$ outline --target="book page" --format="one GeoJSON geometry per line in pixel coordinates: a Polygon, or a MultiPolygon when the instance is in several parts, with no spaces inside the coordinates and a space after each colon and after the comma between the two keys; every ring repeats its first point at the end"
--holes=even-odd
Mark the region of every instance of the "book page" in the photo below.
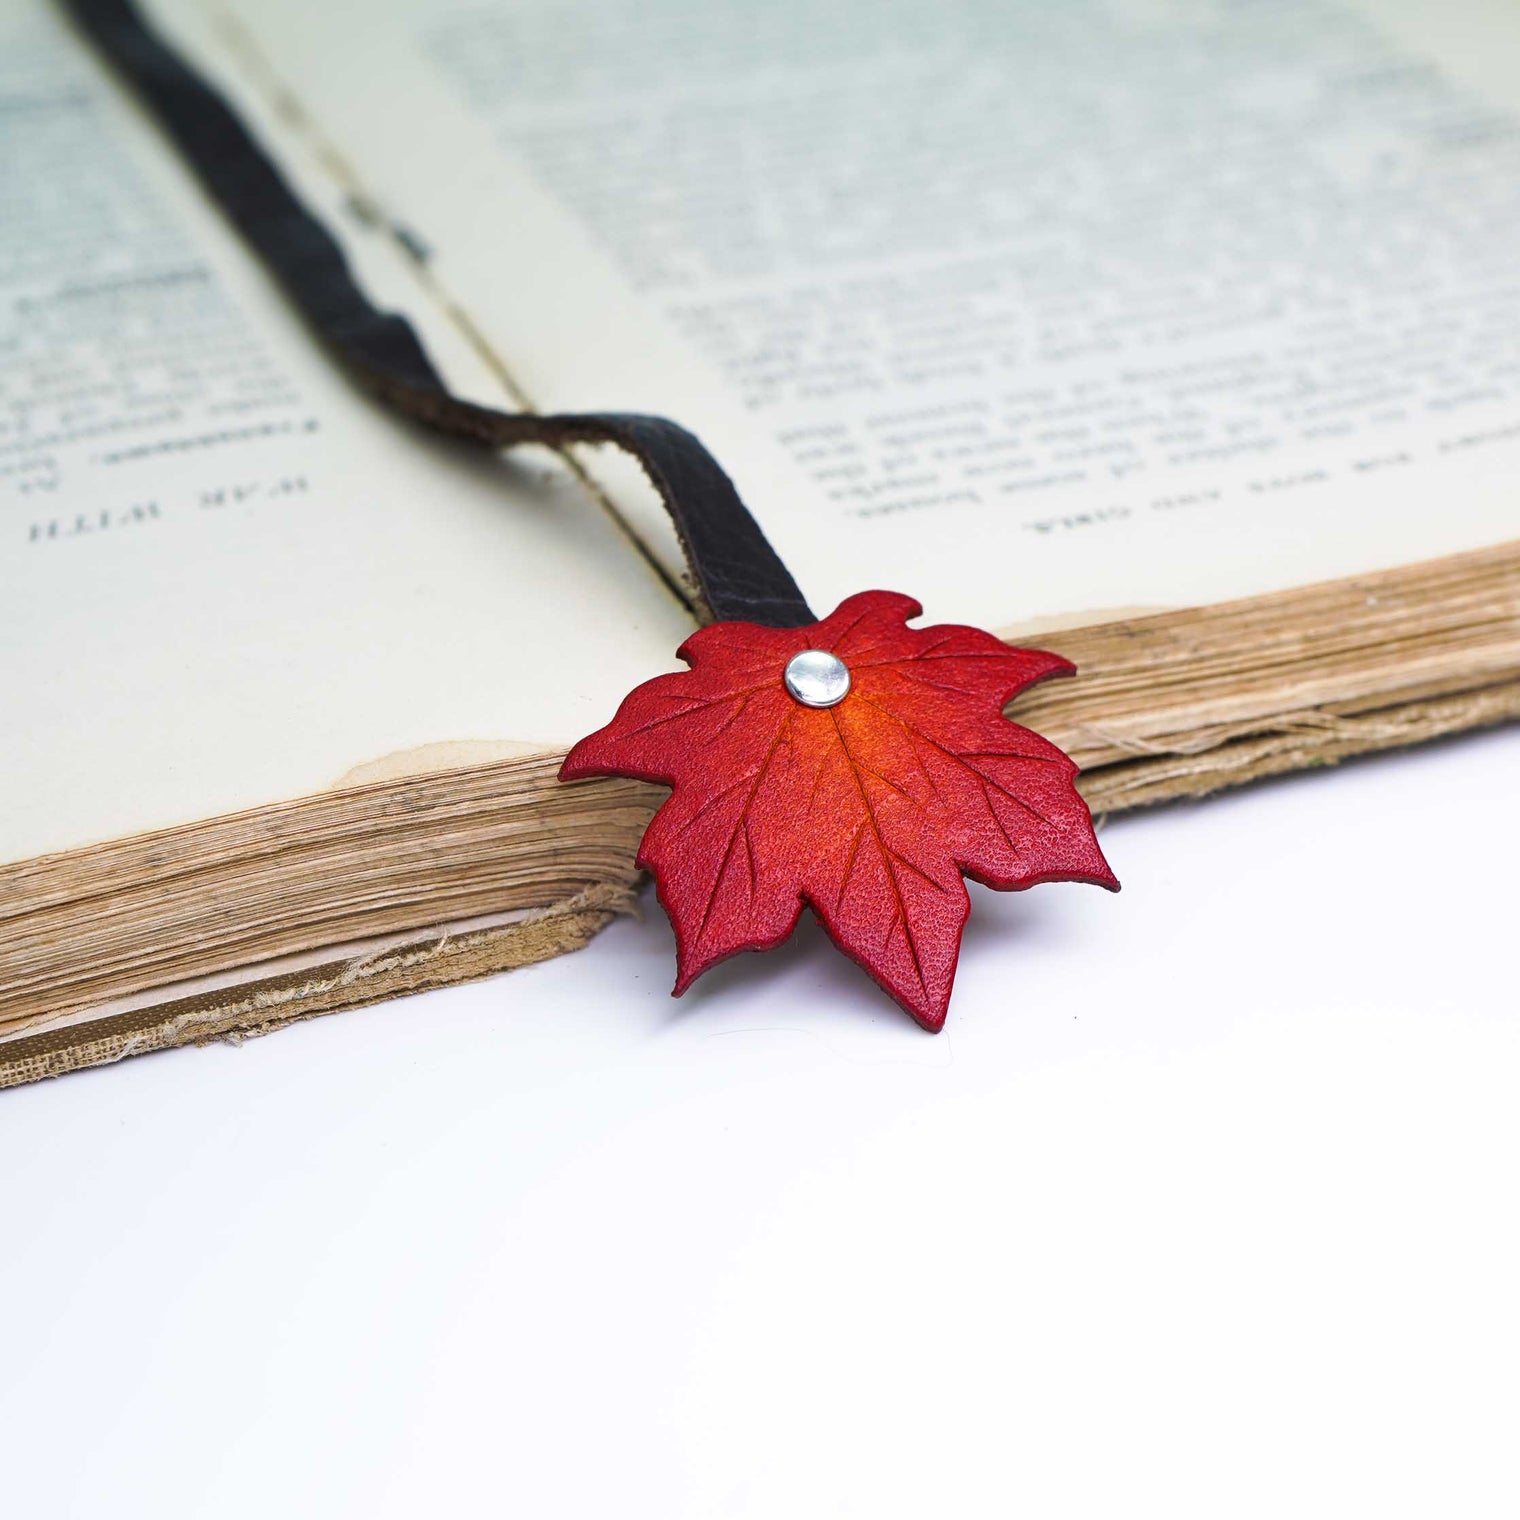
{"type": "MultiPolygon", "coordinates": [[[[539,407],[662,410],[699,432],[721,458],[820,612],[858,587],[883,584],[919,595],[932,615],[1007,625],[1226,599],[1520,538],[1520,265],[1520,12],[1495,0],[1350,5],[1334,0],[1074,0],[1058,5],[882,0],[520,0],[229,0],[237,23],[391,211],[421,233],[433,267],[539,407]]],[[[645,534],[670,546],[646,504],[618,495],[645,534]]]]}
{"type": "Polygon", "coordinates": [[[565,745],[602,723],[631,684],[668,665],[691,620],[591,498],[550,456],[500,461],[426,437],[351,392],[147,122],[50,6],[28,0],[0,16],[0,807],[0,863],[323,791],[341,782],[565,745]]]}

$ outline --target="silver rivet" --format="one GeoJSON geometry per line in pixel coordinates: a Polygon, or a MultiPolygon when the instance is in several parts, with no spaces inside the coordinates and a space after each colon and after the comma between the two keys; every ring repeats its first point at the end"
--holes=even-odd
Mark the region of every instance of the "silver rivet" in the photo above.
{"type": "Polygon", "coordinates": [[[850,690],[851,680],[849,670],[837,656],[825,651],[810,649],[794,655],[785,668],[784,679],[788,691],[799,703],[816,708],[832,707],[844,699],[850,690]]]}

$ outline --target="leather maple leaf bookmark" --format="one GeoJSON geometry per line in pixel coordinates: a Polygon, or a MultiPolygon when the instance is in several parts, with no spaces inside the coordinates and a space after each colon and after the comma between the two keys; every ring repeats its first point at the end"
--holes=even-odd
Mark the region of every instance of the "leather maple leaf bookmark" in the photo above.
{"type": "Polygon", "coordinates": [[[905,595],[873,590],[850,597],[828,618],[796,628],[719,621],[691,635],[678,650],[691,669],[650,679],[625,698],[611,723],[574,746],[561,769],[563,781],[612,774],[662,783],[674,789],[644,834],[637,862],[652,871],[678,942],[677,996],[712,965],[741,950],[774,948],[789,936],[807,902],[834,940],[925,1028],[938,1031],[945,1019],[969,903],[962,876],[1010,891],[1049,881],[1083,881],[1118,890],[1074,781],[1078,768],[1063,750],[1002,716],[1003,704],[1034,681],[1075,673],[1072,664],[1053,654],[1009,647],[986,631],[955,625],[908,628],[922,607],[905,595]]]}

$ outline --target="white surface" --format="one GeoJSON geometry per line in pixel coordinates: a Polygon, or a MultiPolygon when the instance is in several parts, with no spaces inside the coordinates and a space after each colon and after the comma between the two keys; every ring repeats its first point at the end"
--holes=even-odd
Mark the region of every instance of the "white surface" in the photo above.
{"type": "Polygon", "coordinates": [[[1054,887],[1006,898],[980,891],[947,1034],[924,1036],[810,933],[775,957],[725,967],[681,1003],[665,997],[672,964],[663,920],[619,924],[581,955],[493,982],[324,1021],[241,1047],[179,1052],[0,1096],[3,1352],[0,1356],[0,1462],[6,1515],[28,1517],[746,1516],[1513,1515],[1520,1506],[1514,1435],[1520,1420],[1520,1014],[1514,953],[1520,728],[1116,823],[1103,834],[1125,893],[1054,887]]]}

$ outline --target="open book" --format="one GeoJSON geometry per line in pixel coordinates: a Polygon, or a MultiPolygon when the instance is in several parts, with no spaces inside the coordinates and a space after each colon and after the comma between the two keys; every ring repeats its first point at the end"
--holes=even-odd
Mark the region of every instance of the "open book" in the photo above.
{"type": "MultiPolygon", "coordinates": [[[[150,0],[147,23],[233,106],[343,248],[372,301],[405,314],[456,394],[500,409],[652,411],[679,419],[714,450],[820,614],[865,587],[908,591],[935,621],[975,622],[1067,654],[1080,676],[1018,702],[1015,715],[1074,753],[1100,814],[1520,715],[1520,13],[1500,2],[1073,0],[1060,6],[720,0],[150,0]]],[[[666,668],[700,614],[671,529],[636,465],[609,450],[487,456],[429,435],[349,388],[135,102],[58,10],[21,0],[0,17],[0,607],[5,630],[0,873],[0,1085],[497,971],[578,946],[629,899],[635,845],[660,792],[631,782],[556,783],[559,759],[639,681],[666,668]]]]}

